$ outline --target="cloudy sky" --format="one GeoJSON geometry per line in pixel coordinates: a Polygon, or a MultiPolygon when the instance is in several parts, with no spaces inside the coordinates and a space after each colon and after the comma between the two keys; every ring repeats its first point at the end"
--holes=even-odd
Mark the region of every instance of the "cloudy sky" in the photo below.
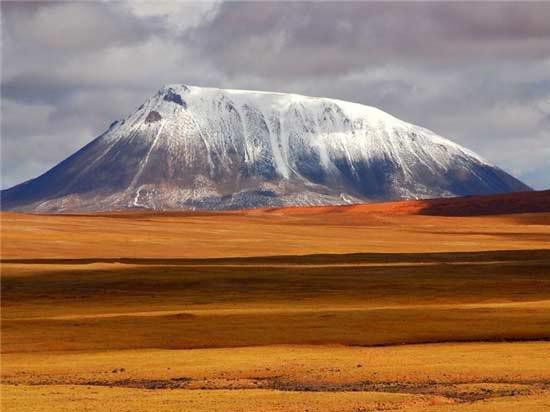
{"type": "Polygon", "coordinates": [[[2,19],[2,91],[1,110],[2,188],[6,188],[42,173],[105,130],[111,122],[132,112],[149,96],[168,83],[290,92],[337,98],[376,106],[402,119],[427,127],[469,148],[538,189],[550,187],[550,3],[352,3],[340,2],[309,3],[131,2],[1,2],[2,19]]]}

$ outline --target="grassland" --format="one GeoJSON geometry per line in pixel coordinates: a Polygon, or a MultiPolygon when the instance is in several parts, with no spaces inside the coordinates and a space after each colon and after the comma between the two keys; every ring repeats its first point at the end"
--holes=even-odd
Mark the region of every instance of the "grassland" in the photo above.
{"type": "Polygon", "coordinates": [[[81,216],[46,216],[2,213],[2,411],[94,410],[111,411],[334,411],[407,410],[456,411],[549,410],[550,398],[550,213],[451,217],[412,214],[409,205],[390,208],[370,207],[291,209],[201,214],[139,213],[81,216]]]}

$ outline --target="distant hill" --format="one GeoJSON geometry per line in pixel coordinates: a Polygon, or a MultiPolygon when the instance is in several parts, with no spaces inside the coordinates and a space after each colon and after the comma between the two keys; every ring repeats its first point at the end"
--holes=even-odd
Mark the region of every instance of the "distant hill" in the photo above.
{"type": "Polygon", "coordinates": [[[540,191],[519,192],[494,195],[472,196],[401,201],[355,205],[316,207],[285,208],[271,209],[271,211],[287,214],[330,213],[369,213],[392,214],[413,214],[447,216],[465,216],[488,215],[542,212],[550,212],[550,190],[540,191]]]}

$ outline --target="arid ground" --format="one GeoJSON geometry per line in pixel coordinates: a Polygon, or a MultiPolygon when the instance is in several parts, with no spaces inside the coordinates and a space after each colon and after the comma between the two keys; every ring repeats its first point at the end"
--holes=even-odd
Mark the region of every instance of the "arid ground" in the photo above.
{"type": "Polygon", "coordinates": [[[550,224],[549,191],[534,202],[525,198],[476,198],[434,202],[402,202],[384,205],[263,210],[217,213],[163,213],[135,212],[94,215],[30,215],[2,212],[2,411],[366,411],[389,410],[426,411],[550,411],[550,224]]]}

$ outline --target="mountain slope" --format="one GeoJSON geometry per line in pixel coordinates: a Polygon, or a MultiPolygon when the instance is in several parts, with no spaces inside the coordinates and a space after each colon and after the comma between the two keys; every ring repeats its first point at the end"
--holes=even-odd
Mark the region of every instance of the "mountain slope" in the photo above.
{"type": "Polygon", "coordinates": [[[527,186],[498,168],[489,164],[474,153],[423,128],[406,123],[378,109],[344,101],[287,94],[204,88],[181,85],[165,86],[125,120],[115,122],[105,133],[41,176],[2,192],[2,208],[32,211],[49,211],[108,210],[130,208],[173,209],[223,209],[268,206],[340,204],[408,198],[442,197],[530,190],[527,186]]]}

